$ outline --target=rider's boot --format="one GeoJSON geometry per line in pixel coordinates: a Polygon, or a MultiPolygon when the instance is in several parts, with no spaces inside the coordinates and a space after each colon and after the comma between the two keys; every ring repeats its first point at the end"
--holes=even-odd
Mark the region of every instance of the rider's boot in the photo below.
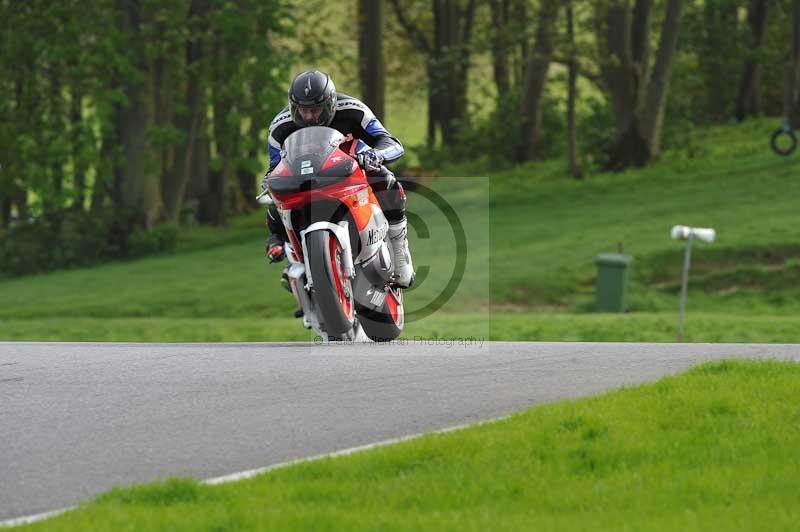
{"type": "Polygon", "coordinates": [[[401,288],[409,288],[413,283],[415,274],[409,249],[407,237],[407,220],[405,217],[399,222],[390,223],[388,231],[388,234],[393,254],[394,272],[394,283],[401,288]]]}

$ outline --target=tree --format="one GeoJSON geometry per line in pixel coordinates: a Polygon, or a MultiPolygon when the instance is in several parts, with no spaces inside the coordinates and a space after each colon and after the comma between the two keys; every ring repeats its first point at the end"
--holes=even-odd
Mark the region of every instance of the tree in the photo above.
{"type": "Polygon", "coordinates": [[[507,96],[511,87],[511,76],[509,62],[509,54],[512,41],[509,29],[511,13],[511,0],[490,0],[492,28],[492,41],[493,75],[498,95],[498,102],[507,96]]]}
{"type": "Polygon", "coordinates": [[[578,159],[576,113],[578,65],[574,31],[574,17],[573,0],[568,0],[566,6],[567,45],[568,49],[567,112],[567,138],[569,171],[572,176],[577,179],[583,179],[583,174],[578,159]]]}
{"type": "Polygon", "coordinates": [[[121,90],[125,100],[118,109],[116,117],[117,138],[120,144],[122,158],[114,188],[114,203],[124,211],[134,225],[143,225],[148,228],[164,219],[164,208],[161,193],[161,183],[156,151],[147,134],[156,121],[155,72],[148,60],[143,36],[146,26],[152,22],[152,12],[143,8],[141,0],[117,0],[117,26],[128,61],[135,74],[122,76],[121,90]]]}
{"type": "Polygon", "coordinates": [[[739,0],[710,0],[705,2],[702,14],[693,19],[686,17],[698,26],[692,28],[698,42],[696,47],[701,71],[704,81],[704,91],[705,115],[714,122],[723,122],[729,120],[734,111],[737,92],[738,70],[743,50],[740,35],[738,16],[738,8],[739,0]]]}
{"type": "Polygon", "coordinates": [[[750,31],[750,42],[748,58],[745,64],[741,79],[736,108],[736,117],[740,122],[749,116],[760,113],[761,74],[762,68],[759,54],[763,46],[768,12],[768,0],[750,0],[748,8],[747,20],[750,31]]]}
{"type": "Polygon", "coordinates": [[[792,5],[792,19],[793,23],[790,43],[791,55],[787,68],[786,80],[783,109],[784,117],[791,120],[795,127],[798,127],[797,115],[798,95],[798,76],[800,73],[800,0],[793,0],[792,5]]]}
{"type": "Polygon", "coordinates": [[[520,162],[531,160],[537,157],[538,153],[541,124],[541,102],[547,78],[554,45],[556,30],[556,21],[560,4],[559,0],[542,0],[538,18],[536,40],[526,66],[522,95],[519,111],[520,121],[520,139],[516,151],[517,155],[516,160],[520,162]]]}
{"type": "Polygon", "coordinates": [[[359,0],[358,14],[359,36],[359,76],[363,101],[368,105],[379,119],[385,119],[384,111],[385,91],[385,71],[383,57],[383,1],[359,0]]]}
{"type": "Polygon", "coordinates": [[[209,42],[208,27],[208,17],[211,7],[209,0],[192,0],[189,9],[187,24],[188,29],[182,66],[185,70],[186,77],[183,95],[185,106],[176,111],[175,127],[185,135],[184,141],[177,146],[173,162],[163,183],[163,192],[168,219],[179,223],[187,186],[193,176],[205,177],[196,163],[204,144],[209,140],[204,133],[207,127],[207,109],[208,103],[206,92],[208,69],[207,50],[209,42]]]}
{"type": "Polygon", "coordinates": [[[600,68],[604,85],[609,96],[615,120],[616,138],[605,170],[617,171],[632,166],[643,166],[660,154],[660,144],[666,98],[676,47],[682,8],[683,0],[667,0],[654,65],[650,68],[650,29],[653,0],[636,0],[632,10],[628,0],[611,0],[596,4],[596,22],[601,61],[600,68]]]}
{"type": "Polygon", "coordinates": [[[470,62],[472,32],[476,6],[476,0],[433,0],[433,26],[431,31],[425,32],[406,15],[407,9],[400,4],[400,0],[391,0],[397,20],[417,49],[425,58],[428,86],[428,143],[434,145],[437,129],[441,134],[442,140],[446,145],[456,141],[458,129],[468,123],[467,106],[468,73],[470,62]]]}
{"type": "Polygon", "coordinates": [[[291,33],[291,21],[284,1],[245,1],[219,4],[208,0],[118,0],[114,2],[65,0],[57,3],[33,0],[24,3],[0,1],[3,45],[0,49],[0,154],[4,167],[0,179],[0,217],[6,225],[14,211],[22,215],[30,207],[36,215],[65,209],[97,211],[109,207],[126,217],[126,230],[153,225],[167,219],[178,220],[189,182],[202,181],[210,164],[223,170],[225,186],[217,190],[218,210],[231,208],[230,200],[251,195],[264,146],[261,138],[268,125],[269,116],[282,106],[284,95],[281,86],[292,55],[276,52],[275,35],[291,33]],[[217,63],[212,64],[212,36],[218,40],[217,63]],[[211,67],[216,66],[218,77],[211,77],[211,67]]]}

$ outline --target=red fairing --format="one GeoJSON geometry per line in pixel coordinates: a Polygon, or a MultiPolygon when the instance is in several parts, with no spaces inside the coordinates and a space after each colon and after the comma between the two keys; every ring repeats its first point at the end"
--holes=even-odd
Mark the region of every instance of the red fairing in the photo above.
{"type": "Polygon", "coordinates": [[[344,180],[340,181],[328,187],[304,192],[284,195],[285,194],[273,194],[273,198],[278,201],[283,209],[297,209],[315,201],[335,199],[341,200],[359,192],[369,186],[365,180],[356,178],[352,176],[344,180]]]}
{"type": "MultiPolygon", "coordinates": [[[[300,208],[314,201],[335,199],[342,200],[368,187],[365,174],[359,165],[353,164],[354,171],[350,176],[329,186],[299,193],[286,194],[272,193],[273,198],[279,202],[283,209],[293,209],[300,208]]],[[[345,152],[338,148],[332,152],[323,165],[321,170],[327,169],[348,159],[352,160],[345,152]]],[[[287,165],[281,162],[270,175],[278,177],[289,177],[291,173],[287,165]]]]}
{"type": "MultiPolygon", "coordinates": [[[[351,157],[346,154],[339,148],[336,148],[331,154],[322,166],[321,170],[325,170],[336,165],[349,160],[349,161],[354,162],[351,157]]],[[[361,168],[356,165],[357,171],[361,171],[361,168]]],[[[358,172],[354,172],[353,176],[354,175],[358,172]]]]}
{"type": "Polygon", "coordinates": [[[275,176],[284,177],[290,175],[288,166],[282,161],[273,169],[269,176],[275,176]]]}

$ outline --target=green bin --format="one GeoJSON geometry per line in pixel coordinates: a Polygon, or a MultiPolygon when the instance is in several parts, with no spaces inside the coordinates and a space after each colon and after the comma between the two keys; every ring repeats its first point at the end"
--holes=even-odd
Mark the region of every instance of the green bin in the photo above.
{"type": "Polygon", "coordinates": [[[602,312],[624,312],[626,308],[628,277],[628,268],[632,258],[626,255],[613,253],[597,255],[595,262],[598,270],[596,292],[597,311],[602,312]]]}

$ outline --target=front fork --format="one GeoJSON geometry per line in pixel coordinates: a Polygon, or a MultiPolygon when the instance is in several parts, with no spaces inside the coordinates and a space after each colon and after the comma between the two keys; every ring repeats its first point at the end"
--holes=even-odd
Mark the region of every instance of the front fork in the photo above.
{"type": "Polygon", "coordinates": [[[304,312],[304,326],[317,330],[321,327],[318,318],[313,310],[314,306],[310,296],[310,292],[313,285],[313,281],[307,261],[306,235],[314,231],[323,230],[330,231],[339,242],[342,248],[343,272],[346,277],[352,280],[355,276],[355,270],[352,258],[348,224],[345,220],[337,224],[326,222],[316,222],[300,233],[300,240],[302,247],[303,261],[294,261],[298,256],[291,244],[287,242],[288,250],[289,264],[284,271],[288,278],[291,290],[299,307],[304,312]]]}
{"type": "Polygon", "coordinates": [[[355,271],[352,256],[352,251],[349,234],[349,225],[347,221],[342,221],[337,224],[321,221],[310,224],[305,230],[301,231],[301,240],[309,287],[313,286],[313,281],[308,264],[308,256],[306,244],[306,235],[316,231],[323,230],[330,231],[338,241],[342,249],[342,258],[343,262],[342,267],[344,276],[352,280],[355,276],[355,271]]]}

